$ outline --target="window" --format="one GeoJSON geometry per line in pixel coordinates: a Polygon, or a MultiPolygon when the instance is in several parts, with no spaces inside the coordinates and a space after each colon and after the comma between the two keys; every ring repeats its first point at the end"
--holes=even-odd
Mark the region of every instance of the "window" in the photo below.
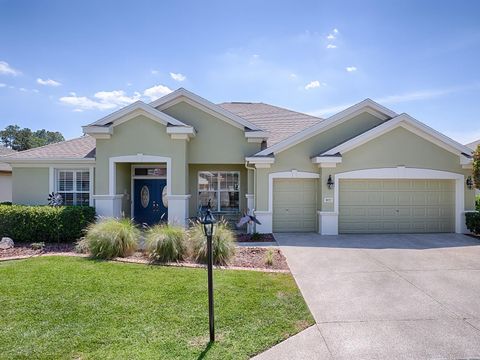
{"type": "Polygon", "coordinates": [[[238,211],[239,209],[239,172],[229,171],[215,172],[203,171],[198,173],[198,198],[199,206],[204,207],[208,206],[209,200],[213,211],[227,212],[238,211]]]}
{"type": "Polygon", "coordinates": [[[134,166],[134,176],[151,177],[156,177],[165,178],[167,174],[166,175],[166,170],[167,170],[165,166],[151,166],[147,167],[141,166],[134,166]]]}
{"type": "Polygon", "coordinates": [[[88,206],[90,202],[90,174],[88,170],[58,170],[56,180],[56,190],[62,197],[64,205],[75,205],[88,206]]]}

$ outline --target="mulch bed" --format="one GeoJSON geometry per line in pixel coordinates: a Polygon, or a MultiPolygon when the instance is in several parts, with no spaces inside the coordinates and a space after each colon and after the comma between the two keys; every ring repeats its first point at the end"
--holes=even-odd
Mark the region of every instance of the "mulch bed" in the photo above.
{"type": "Polygon", "coordinates": [[[268,234],[255,235],[253,236],[249,234],[243,233],[239,234],[236,234],[236,238],[237,242],[274,242],[276,241],[272,233],[268,234]]]}
{"type": "Polygon", "coordinates": [[[0,249],[0,258],[14,257],[19,256],[31,256],[43,254],[54,253],[69,253],[74,252],[74,244],[70,243],[46,243],[42,251],[41,249],[34,250],[29,243],[18,243],[12,248],[4,250],[0,249]]]}
{"type": "MultiPolygon", "coordinates": [[[[225,268],[263,269],[271,270],[290,271],[284,256],[278,248],[266,248],[242,246],[243,247],[237,247],[235,256],[225,268]],[[267,252],[273,252],[273,265],[267,265],[266,263],[267,252]]],[[[79,255],[74,252],[74,244],[68,243],[46,244],[43,250],[35,250],[31,248],[30,244],[26,243],[16,244],[14,248],[4,250],[0,250],[0,258],[26,257],[52,254],[59,255],[79,255]]],[[[145,263],[149,262],[147,255],[142,252],[138,251],[133,255],[123,259],[128,262],[134,262],[145,263]]],[[[183,266],[199,266],[191,259],[187,259],[174,265],[183,266]]]]}

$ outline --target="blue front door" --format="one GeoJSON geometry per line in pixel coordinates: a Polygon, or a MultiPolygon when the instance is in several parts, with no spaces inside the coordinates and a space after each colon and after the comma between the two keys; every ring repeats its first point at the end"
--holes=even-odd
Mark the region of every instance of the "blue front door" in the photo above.
{"type": "Polygon", "coordinates": [[[137,223],[151,225],[168,220],[168,210],[163,201],[163,196],[166,192],[166,179],[134,179],[134,219],[137,223]]]}

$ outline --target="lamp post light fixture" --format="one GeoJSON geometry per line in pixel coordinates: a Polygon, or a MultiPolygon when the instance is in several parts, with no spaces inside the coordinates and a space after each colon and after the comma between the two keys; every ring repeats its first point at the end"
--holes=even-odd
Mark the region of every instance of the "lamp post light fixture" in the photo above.
{"type": "Polygon", "coordinates": [[[332,177],[330,174],[327,181],[327,185],[328,189],[332,189],[334,185],[334,180],[333,182],[332,177]]]}
{"type": "Polygon", "coordinates": [[[214,309],[213,286],[213,252],[212,239],[214,234],[215,228],[215,220],[209,208],[206,213],[201,222],[203,226],[203,230],[207,240],[207,260],[208,282],[208,291],[209,313],[209,322],[210,342],[215,342],[214,321],[214,309]]]}
{"type": "Polygon", "coordinates": [[[473,181],[471,176],[468,176],[466,180],[466,184],[468,189],[472,190],[473,188],[473,181]]]}

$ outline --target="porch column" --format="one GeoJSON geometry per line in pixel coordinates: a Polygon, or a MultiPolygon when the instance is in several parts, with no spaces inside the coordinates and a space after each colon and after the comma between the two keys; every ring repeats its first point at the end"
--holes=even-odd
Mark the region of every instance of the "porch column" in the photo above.
{"type": "Polygon", "coordinates": [[[189,208],[189,200],[192,195],[167,195],[168,205],[168,220],[169,224],[182,226],[187,227],[188,226],[189,208]]]}

